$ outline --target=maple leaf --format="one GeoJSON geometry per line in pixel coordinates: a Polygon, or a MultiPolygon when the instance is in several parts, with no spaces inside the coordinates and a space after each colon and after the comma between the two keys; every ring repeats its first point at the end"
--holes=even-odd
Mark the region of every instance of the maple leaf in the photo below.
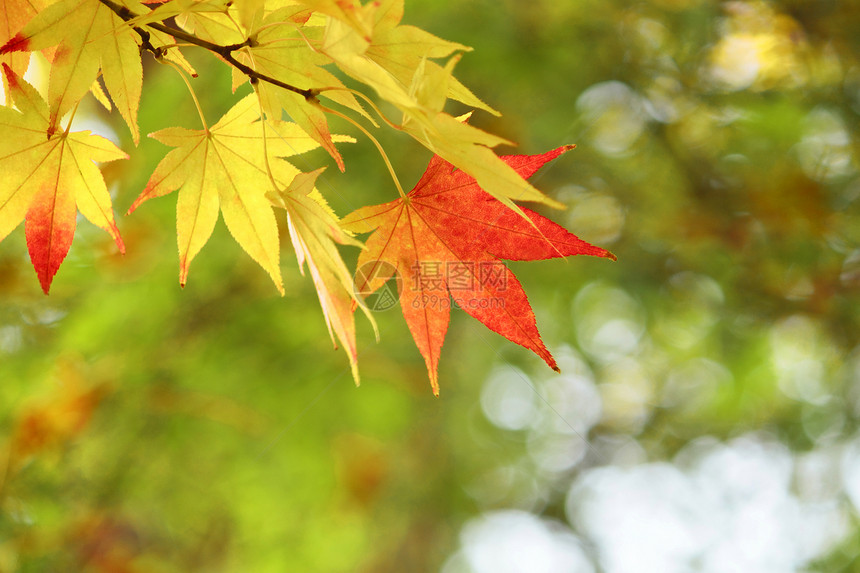
{"type": "MultiPolygon", "coordinates": [[[[150,134],[152,138],[176,148],[168,153],[156,167],[144,190],[129,209],[129,214],[147,200],[179,189],[177,204],[177,236],[180,260],[180,284],[185,286],[190,263],[211,236],[220,211],[229,230],[239,244],[270,276],[281,293],[283,289],[279,264],[279,237],[272,204],[267,195],[273,187],[265,153],[274,158],[292,156],[315,148],[319,145],[293,123],[270,120],[261,121],[257,95],[252,93],[238,102],[213,127],[200,130],[172,127],[150,134]]],[[[299,170],[284,161],[269,163],[278,169],[278,174],[289,168],[288,182],[299,170]]],[[[353,141],[339,135],[336,141],[353,141]]]]}
{"type": "MultiPolygon", "coordinates": [[[[269,2],[270,13],[265,13],[261,0],[247,0],[241,3],[218,0],[173,0],[144,15],[132,19],[137,24],[158,21],[175,15],[178,26],[203,40],[224,46],[243,45],[232,53],[237,61],[263,75],[291,85],[308,88],[325,86],[325,97],[359,113],[372,122],[368,114],[337,77],[321,66],[332,63],[330,58],[318,50],[324,22],[322,17],[315,18],[307,7],[289,3],[282,7],[280,2],[269,2]]],[[[284,111],[327,151],[335,160],[341,172],[345,169],[343,160],[335,145],[323,110],[316,100],[267,82],[259,82],[255,88],[261,95],[264,110],[269,118],[279,120],[284,111]]],[[[233,91],[249,79],[244,71],[234,67],[232,71],[233,91]]]]}
{"type": "MultiPolygon", "coordinates": [[[[525,218],[485,192],[472,177],[438,156],[434,156],[420,181],[406,197],[385,204],[360,208],[343,219],[342,224],[348,231],[360,233],[373,232],[359,257],[358,267],[362,272],[356,278],[358,292],[373,293],[391,276],[382,269],[395,269],[402,279],[400,305],[410,331],[425,361],[434,394],[438,395],[438,363],[449,320],[450,296],[464,310],[494,331],[536,353],[552,368],[558,370],[555,361],[541,340],[533,313],[522,287],[513,274],[500,260],[537,260],[579,254],[615,258],[610,252],[583,241],[538,213],[522,208],[525,218]]],[[[564,146],[540,155],[512,155],[499,158],[523,178],[528,178],[543,165],[573,147],[564,146]]]]}
{"type": "Polygon", "coordinates": [[[540,202],[555,208],[563,208],[562,204],[546,196],[517,173],[489,148],[499,145],[514,145],[504,139],[469,125],[464,119],[453,117],[442,110],[458,57],[453,57],[444,68],[438,66],[427,69],[422,64],[416,69],[411,91],[421,105],[416,109],[405,110],[402,129],[439,156],[475,178],[480,187],[499,201],[525,218],[524,214],[512,200],[540,202]]]}
{"type": "MultiPolygon", "coordinates": [[[[269,14],[250,30],[247,35],[254,40],[235,53],[236,59],[260,73],[299,87],[326,87],[324,97],[355,111],[369,119],[369,115],[337,77],[323,67],[333,62],[329,57],[317,50],[324,28],[312,18],[306,7],[298,6],[287,6],[269,14]]],[[[327,151],[335,160],[341,172],[345,169],[343,160],[336,148],[330,132],[325,114],[318,105],[299,94],[265,82],[259,82],[256,87],[262,98],[264,110],[270,118],[280,119],[282,109],[327,151]]],[[[233,68],[233,89],[248,79],[241,71],[233,68]]]]}
{"type": "MultiPolygon", "coordinates": [[[[407,87],[382,65],[367,56],[367,52],[372,43],[375,15],[379,6],[372,2],[363,7],[354,2],[353,5],[336,3],[331,0],[317,0],[313,3],[325,6],[331,4],[327,11],[329,17],[321,50],[335,62],[342,71],[354,78],[374,88],[380,96],[402,109],[415,107],[419,105],[408,91],[407,87]]],[[[375,22],[378,27],[387,21],[387,17],[375,22]]]]}
{"type": "MultiPolygon", "coordinates": [[[[448,96],[499,115],[496,111],[483,103],[453,77],[453,68],[459,59],[459,55],[452,57],[444,68],[429,59],[443,57],[455,51],[469,50],[466,46],[442,40],[410,26],[398,25],[402,14],[402,0],[389,0],[381,4],[373,3],[360,7],[338,2],[339,7],[353,15],[352,19],[331,17],[328,23],[322,49],[344,72],[374,88],[379,96],[396,106],[403,114],[401,130],[409,134],[433,152],[474,177],[485,191],[525,218],[513,200],[537,201],[560,209],[562,205],[541,193],[506,165],[490,148],[503,144],[514,145],[509,141],[476,128],[444,112],[443,108],[448,96]],[[369,22],[373,22],[372,34],[368,34],[369,22]]],[[[334,0],[315,0],[324,4],[334,0]]]]}
{"type": "MultiPolygon", "coordinates": [[[[0,47],[0,55],[20,51],[33,51],[60,44],[54,55],[48,89],[51,132],[58,127],[59,120],[78,103],[89,90],[101,70],[109,93],[128,126],[136,144],[139,138],[137,115],[142,86],[142,67],[137,34],[109,8],[97,0],[61,0],[38,13],[18,34],[0,47]]],[[[146,10],[142,4],[128,0],[127,7],[146,10]]]]}
{"type": "MultiPolygon", "coordinates": [[[[226,0],[209,0],[193,2],[186,0],[165,4],[156,10],[168,10],[175,5],[180,10],[176,17],[177,24],[183,29],[194,34],[198,37],[215,43],[227,45],[242,42],[245,37],[244,31],[235,19],[230,16],[229,12],[230,2],[226,0]]],[[[168,14],[162,14],[157,15],[162,19],[168,14]]]]}
{"type": "MultiPolygon", "coordinates": [[[[5,0],[0,8],[0,46],[5,44],[32,18],[47,4],[44,0],[5,0]]],[[[16,74],[23,76],[28,69],[30,53],[12,53],[0,56],[0,62],[7,63],[16,74]]]]}
{"type": "Polygon", "coordinates": [[[145,201],[179,189],[177,204],[177,234],[180,262],[180,285],[186,284],[189,265],[211,236],[220,210],[231,234],[247,253],[268,272],[280,292],[284,293],[279,266],[279,242],[277,226],[271,204],[265,196],[269,183],[262,168],[264,149],[262,128],[253,125],[259,118],[256,95],[251,93],[235,105],[211,128],[196,130],[177,127],[163,129],[148,136],[175,148],[160,161],[143,191],[128,210],[130,214],[145,201]]]}
{"type": "Polygon", "coordinates": [[[113,237],[120,252],[124,252],[124,246],[114,220],[110,197],[100,171],[94,162],[104,162],[127,158],[126,154],[109,141],[88,132],[50,131],[52,126],[47,105],[35,89],[3,62],[4,77],[17,110],[7,106],[0,107],[0,128],[4,136],[0,139],[0,241],[4,238],[25,218],[25,231],[29,253],[43,290],[47,295],[53,278],[71,246],[76,224],[76,214],[78,210],[94,224],[105,229],[113,237]]]}
{"type": "MultiPolygon", "coordinates": [[[[272,202],[287,210],[290,238],[297,256],[300,270],[304,273],[304,266],[307,265],[316,289],[330,335],[336,347],[338,340],[343,345],[349,357],[353,378],[358,386],[359,380],[353,309],[355,297],[353,280],[334,243],[351,245],[361,247],[360,243],[344,232],[333,212],[313,185],[324,168],[309,173],[297,173],[288,188],[279,190],[272,202]]],[[[376,331],[375,322],[367,309],[362,308],[376,331]]]]}
{"type": "MultiPolygon", "coordinates": [[[[445,58],[456,51],[472,51],[470,47],[441,39],[417,27],[400,24],[404,11],[404,0],[386,0],[377,10],[372,42],[368,45],[365,55],[387,70],[404,85],[410,85],[415,71],[426,58],[445,58]]],[[[501,114],[476,97],[468,88],[452,76],[449,81],[447,96],[471,107],[485,110],[497,116],[501,114]]],[[[423,64],[435,70],[439,65],[429,60],[423,64]]]]}

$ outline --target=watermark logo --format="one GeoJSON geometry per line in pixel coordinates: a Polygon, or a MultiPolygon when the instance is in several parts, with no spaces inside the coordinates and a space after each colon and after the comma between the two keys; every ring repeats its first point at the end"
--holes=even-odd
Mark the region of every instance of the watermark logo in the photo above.
{"type": "MultiPolygon", "coordinates": [[[[460,308],[467,310],[497,309],[505,307],[504,293],[507,289],[507,270],[503,263],[496,261],[416,261],[410,268],[407,286],[409,292],[405,302],[415,308],[443,309],[460,308]]],[[[355,294],[370,310],[378,312],[388,310],[399,303],[404,286],[403,280],[393,265],[384,261],[369,261],[358,268],[355,277],[355,294]]]]}
{"type": "Polygon", "coordinates": [[[416,261],[412,266],[412,272],[411,289],[416,292],[441,291],[455,293],[466,293],[489,288],[497,292],[507,291],[507,269],[501,261],[482,261],[478,262],[466,261],[416,261]]]}
{"type": "Polygon", "coordinates": [[[394,266],[384,261],[370,261],[360,266],[356,271],[354,287],[356,296],[371,310],[375,312],[380,312],[388,310],[397,305],[402,287],[402,280],[394,266]],[[372,285],[379,280],[385,281],[381,287],[372,292],[372,285]]]}
{"type": "Polygon", "coordinates": [[[473,311],[499,309],[505,308],[505,299],[501,297],[481,297],[462,298],[459,300],[450,296],[446,293],[443,297],[435,294],[416,294],[411,297],[411,306],[416,309],[425,308],[433,310],[460,309],[468,312],[473,311]]]}

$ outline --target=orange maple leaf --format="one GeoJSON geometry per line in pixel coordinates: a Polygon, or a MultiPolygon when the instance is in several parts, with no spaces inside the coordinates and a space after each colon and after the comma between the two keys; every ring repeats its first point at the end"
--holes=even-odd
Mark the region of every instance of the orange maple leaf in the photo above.
{"type": "MultiPolygon", "coordinates": [[[[358,259],[357,291],[366,295],[376,291],[396,272],[402,280],[399,302],[411,333],[425,361],[434,394],[438,395],[438,362],[449,321],[451,296],[457,305],[492,330],[536,353],[552,368],[557,370],[557,364],[540,338],[534,314],[522,287],[514,275],[500,260],[536,260],[582,254],[616,259],[608,251],[585,242],[550,220],[528,209],[522,209],[528,220],[481,189],[472,176],[434,155],[420,181],[406,197],[385,204],[361,208],[344,218],[342,224],[349,232],[373,232],[358,259]]],[[[564,146],[543,154],[503,156],[502,160],[524,178],[529,178],[543,165],[574,146],[564,146]]]]}
{"type": "Polygon", "coordinates": [[[52,130],[48,107],[37,91],[3,62],[2,66],[15,108],[0,105],[0,201],[0,241],[4,238],[25,218],[25,230],[28,249],[43,290],[47,294],[54,276],[70,248],[74,235],[78,210],[94,224],[106,230],[113,238],[120,252],[124,252],[124,246],[114,220],[111,199],[100,171],[94,162],[106,162],[129,157],[108,140],[85,131],[52,130]]]}

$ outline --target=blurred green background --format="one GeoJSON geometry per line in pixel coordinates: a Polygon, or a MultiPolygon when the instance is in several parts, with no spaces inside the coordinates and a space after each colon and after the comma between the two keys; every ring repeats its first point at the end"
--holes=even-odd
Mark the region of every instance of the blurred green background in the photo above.
{"type": "MultiPolygon", "coordinates": [[[[192,267],[187,288],[178,288],[173,196],[152,201],[119,222],[129,253],[117,257],[106,234],[84,223],[48,297],[40,292],[19,227],[0,247],[0,571],[175,572],[306,572],[593,573],[857,571],[860,552],[860,293],[860,3],[855,1],[709,2],[703,0],[597,1],[407,1],[405,21],[474,48],[457,66],[457,76],[504,116],[474,115],[473,123],[519,143],[518,153],[538,153],[569,142],[579,146],[535,175],[536,186],[568,205],[567,211],[541,211],[584,239],[615,252],[619,262],[585,258],[511,264],[529,294],[545,342],[558,359],[562,374],[455,310],[440,364],[441,398],[432,397],[424,366],[397,308],[377,314],[381,343],[359,318],[361,388],[354,388],[344,352],[333,351],[310,280],[299,275],[289,243],[284,244],[285,299],[220,225],[192,267]]],[[[367,139],[343,148],[348,171],[326,170],[320,188],[339,214],[397,197],[383,164],[367,139]]],[[[196,128],[192,104],[174,71],[149,65],[140,118],[144,134],[177,123],[196,128]]],[[[130,160],[107,166],[117,213],[124,213],[168,148],[145,139],[130,160]]],[[[194,81],[211,123],[232,104],[228,73],[207,54],[187,50],[202,76],[194,81]]],[[[417,182],[430,153],[398,134],[380,134],[405,187],[417,182]]],[[[128,129],[92,106],[90,123],[103,131],[112,128],[129,151],[128,129]]],[[[316,152],[297,162],[305,170],[332,163],[316,152]]]]}

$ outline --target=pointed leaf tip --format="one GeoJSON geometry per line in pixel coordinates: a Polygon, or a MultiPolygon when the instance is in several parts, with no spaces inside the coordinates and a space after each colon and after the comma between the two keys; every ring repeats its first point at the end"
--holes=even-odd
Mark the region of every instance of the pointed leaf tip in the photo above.
{"type": "Polygon", "coordinates": [[[552,355],[549,351],[544,345],[542,341],[539,342],[542,347],[543,352],[536,352],[545,362],[551,369],[557,373],[561,372],[559,367],[557,363],[552,355]]]}
{"type": "Polygon", "coordinates": [[[43,290],[47,295],[53,279],[71,247],[76,227],[76,207],[73,195],[48,184],[40,190],[28,209],[25,219],[25,237],[30,258],[43,290]]]}
{"type": "MultiPolygon", "coordinates": [[[[13,70],[3,61],[2,66],[4,75],[9,87],[11,91],[20,95],[22,82],[26,83],[27,82],[13,70]]],[[[11,105],[9,100],[14,100],[14,97],[10,98],[7,94],[7,105],[11,105]]]]}
{"type": "Polygon", "coordinates": [[[29,38],[24,37],[19,33],[3,45],[0,49],[0,55],[13,52],[28,51],[29,43],[29,38]]]}

